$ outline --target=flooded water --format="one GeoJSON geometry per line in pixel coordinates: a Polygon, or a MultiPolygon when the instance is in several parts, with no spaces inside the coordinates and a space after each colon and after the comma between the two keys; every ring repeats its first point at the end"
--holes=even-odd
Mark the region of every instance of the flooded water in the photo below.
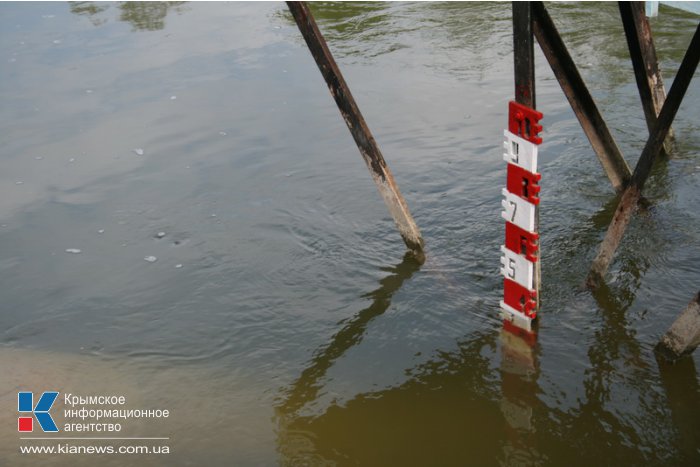
{"type": "MultiPolygon", "coordinates": [[[[0,162],[0,423],[0,465],[169,465],[698,465],[700,461],[700,353],[672,367],[657,364],[652,348],[700,285],[700,83],[697,73],[674,124],[677,141],[672,159],[656,167],[645,191],[651,206],[632,221],[602,290],[592,293],[580,288],[616,204],[613,191],[541,53],[536,51],[538,108],[545,114],[541,163],[542,307],[538,343],[533,347],[501,330],[497,307],[503,283],[497,271],[504,226],[499,214],[505,171],[500,148],[513,86],[510,5],[469,3],[315,4],[313,11],[425,237],[428,259],[422,266],[404,255],[404,246],[298,30],[282,3],[1,3],[0,7],[0,162]],[[53,442],[20,440],[16,430],[17,390],[125,396],[131,408],[169,409],[170,419],[126,421],[120,436],[169,437],[170,455],[20,455],[20,446],[53,442]]],[[[551,4],[551,13],[626,158],[633,164],[644,146],[647,132],[616,4],[551,4]]],[[[699,18],[663,6],[652,24],[668,90],[699,18]]]]}

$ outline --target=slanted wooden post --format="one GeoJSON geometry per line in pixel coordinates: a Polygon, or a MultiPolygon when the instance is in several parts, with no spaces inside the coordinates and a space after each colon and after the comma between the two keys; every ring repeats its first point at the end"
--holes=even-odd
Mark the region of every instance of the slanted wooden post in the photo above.
{"type": "MultiPolygon", "coordinates": [[[[666,94],[658,64],[652,33],[648,19],[645,14],[644,2],[634,2],[620,1],[618,3],[636,79],[648,129],[651,133],[666,98],[666,94]]],[[[662,155],[667,155],[671,153],[673,133],[670,128],[663,146],[662,155]]]]}
{"type": "Polygon", "coordinates": [[[416,253],[423,254],[423,239],[417,226],[387,164],[358,107],[307,5],[303,2],[287,2],[288,7],[294,18],[298,27],[304,38],[313,57],[316,62],[369,170],[372,177],[390,212],[407,247],[416,253]]]}
{"type": "Polygon", "coordinates": [[[590,287],[596,287],[602,280],[607,269],[636,208],[641,195],[641,191],[651,171],[652,165],[656,157],[659,153],[675,116],[700,60],[700,24],[699,24],[684,57],[670,91],[638,162],[629,185],[625,190],[617,207],[610,225],[589,273],[586,284],[590,287]]]}
{"type": "Polygon", "coordinates": [[[533,28],[537,40],[576,116],[580,123],[582,128],[613,186],[616,191],[622,191],[631,177],[631,171],[600,113],[577,68],[547,11],[542,2],[532,2],[533,28]]]}
{"type": "Polygon", "coordinates": [[[677,318],[657,345],[655,350],[668,359],[673,360],[690,353],[700,345],[700,292],[698,292],[685,309],[677,318]]]}

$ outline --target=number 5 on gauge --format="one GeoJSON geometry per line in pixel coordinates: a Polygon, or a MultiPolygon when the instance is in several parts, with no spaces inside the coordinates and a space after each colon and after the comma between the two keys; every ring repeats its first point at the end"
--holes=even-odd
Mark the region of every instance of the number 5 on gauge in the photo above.
{"type": "Polygon", "coordinates": [[[501,274],[505,277],[514,281],[526,288],[531,289],[533,288],[533,263],[529,261],[523,256],[509,250],[505,246],[501,246],[501,274]]]}

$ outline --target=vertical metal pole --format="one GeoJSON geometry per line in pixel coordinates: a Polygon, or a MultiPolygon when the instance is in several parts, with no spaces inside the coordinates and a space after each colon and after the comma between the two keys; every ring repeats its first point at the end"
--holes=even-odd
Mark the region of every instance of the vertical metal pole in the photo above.
{"type": "Polygon", "coordinates": [[[534,45],[530,2],[512,2],[513,18],[514,60],[515,94],[515,101],[536,110],[535,87],[534,52],[534,45]]]}
{"type": "MultiPolygon", "coordinates": [[[[534,51],[534,45],[531,10],[531,1],[523,2],[513,1],[512,6],[513,30],[515,98],[516,102],[536,110],[534,51]]],[[[542,253],[537,239],[539,258],[535,264],[533,288],[536,292],[537,299],[536,311],[539,312],[540,306],[540,286],[542,253]]],[[[535,232],[539,233],[539,206],[535,206],[535,232]]]]}
{"type": "MultiPolygon", "coordinates": [[[[622,2],[618,3],[637,84],[649,132],[651,132],[657,119],[666,98],[666,94],[658,64],[653,38],[649,22],[644,10],[644,2],[622,2]]],[[[673,136],[672,128],[669,132],[664,142],[662,155],[670,155],[673,136]]]]}

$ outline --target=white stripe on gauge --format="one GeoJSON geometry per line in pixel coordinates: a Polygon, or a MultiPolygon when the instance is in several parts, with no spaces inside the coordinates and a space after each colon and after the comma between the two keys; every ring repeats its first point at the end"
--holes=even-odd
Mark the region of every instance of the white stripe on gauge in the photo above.
{"type": "Polygon", "coordinates": [[[503,276],[516,282],[527,289],[533,289],[533,277],[534,265],[523,256],[509,250],[503,245],[500,247],[502,255],[500,259],[501,263],[501,267],[500,271],[503,276]]]}
{"type": "Polygon", "coordinates": [[[518,327],[527,331],[532,331],[532,326],[531,324],[533,319],[529,317],[508,305],[502,300],[500,302],[501,318],[510,322],[514,325],[518,327]]]}
{"type": "Polygon", "coordinates": [[[501,203],[504,210],[501,214],[503,219],[513,223],[519,227],[530,232],[535,232],[535,205],[520,197],[511,193],[506,188],[502,188],[502,193],[505,198],[501,203]]]}
{"type": "Polygon", "coordinates": [[[507,130],[504,130],[504,138],[505,136],[504,147],[505,151],[503,155],[503,159],[508,162],[519,166],[532,173],[537,173],[538,146],[514,134],[507,130]]]}

